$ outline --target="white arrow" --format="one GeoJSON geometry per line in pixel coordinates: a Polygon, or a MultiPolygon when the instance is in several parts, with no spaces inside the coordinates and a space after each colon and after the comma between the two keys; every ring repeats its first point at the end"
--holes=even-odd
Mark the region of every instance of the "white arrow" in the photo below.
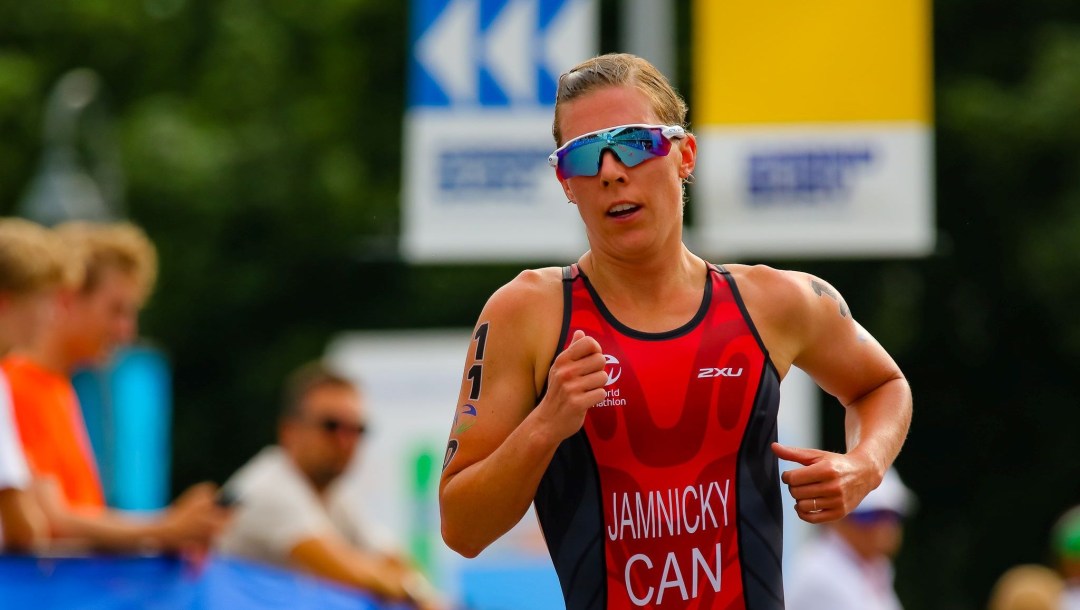
{"type": "Polygon", "coordinates": [[[537,0],[511,0],[500,12],[493,23],[489,26],[484,42],[484,57],[486,65],[504,91],[512,101],[536,102],[536,81],[533,52],[533,39],[537,26],[537,0]]]}
{"type": "Polygon", "coordinates": [[[548,71],[556,76],[595,54],[595,42],[597,38],[597,18],[596,9],[597,3],[593,0],[569,0],[549,24],[543,44],[543,58],[548,71]]]}
{"type": "Polygon", "coordinates": [[[450,98],[452,103],[471,102],[476,100],[477,88],[475,41],[479,23],[479,0],[451,0],[451,4],[446,7],[434,23],[430,25],[416,45],[416,55],[419,62],[427,69],[450,98]]]}

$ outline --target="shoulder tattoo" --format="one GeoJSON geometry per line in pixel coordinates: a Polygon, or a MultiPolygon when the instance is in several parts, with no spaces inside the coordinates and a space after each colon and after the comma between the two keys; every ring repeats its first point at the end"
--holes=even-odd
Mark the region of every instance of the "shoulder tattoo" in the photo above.
{"type": "Polygon", "coordinates": [[[817,296],[827,296],[838,302],[840,316],[845,317],[850,317],[850,312],[845,302],[838,292],[829,286],[815,279],[811,279],[811,286],[817,296]]]}

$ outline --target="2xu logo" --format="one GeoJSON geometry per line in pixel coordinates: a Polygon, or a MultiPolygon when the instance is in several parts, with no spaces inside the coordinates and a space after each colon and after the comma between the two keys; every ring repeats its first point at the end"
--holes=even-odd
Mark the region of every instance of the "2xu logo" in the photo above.
{"type": "Polygon", "coordinates": [[[727,367],[723,368],[700,368],[697,378],[701,379],[704,378],[727,377],[738,377],[742,375],[744,370],[743,368],[735,369],[731,367],[727,367]]]}

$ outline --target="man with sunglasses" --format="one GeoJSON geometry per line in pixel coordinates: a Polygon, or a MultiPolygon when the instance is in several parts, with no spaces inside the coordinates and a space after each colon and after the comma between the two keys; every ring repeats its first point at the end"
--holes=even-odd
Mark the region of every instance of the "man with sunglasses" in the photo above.
{"type": "Polygon", "coordinates": [[[855,510],[842,519],[828,524],[823,532],[803,549],[793,570],[787,603],[788,610],[903,610],[894,590],[892,560],[900,548],[902,537],[902,521],[912,512],[915,497],[903,483],[894,469],[890,469],[879,487],[870,493],[855,510]]]}
{"type": "Polygon", "coordinates": [[[904,376],[888,353],[853,318],[841,295],[818,277],[757,265],[713,265],[692,253],[682,241],[685,186],[696,166],[697,140],[686,127],[687,105],[653,65],[629,54],[609,54],[585,61],[559,77],[552,130],[556,148],[548,160],[567,199],[580,215],[590,248],[573,265],[526,270],[493,294],[481,313],[468,350],[440,483],[442,534],[449,547],[472,558],[515,525],[533,503],[569,610],[630,610],[643,607],[690,609],[725,608],[783,609],[781,481],[785,483],[799,518],[811,523],[833,522],[849,513],[880,481],[902,447],[911,418],[911,393],[904,376]],[[780,382],[795,365],[846,408],[847,450],[841,453],[776,444],[780,382]],[[780,475],[778,457],[799,465],[780,475]]]}
{"type": "Polygon", "coordinates": [[[437,608],[439,602],[424,577],[393,551],[364,521],[355,504],[347,499],[337,483],[351,461],[367,430],[365,401],[356,384],[317,361],[298,368],[287,380],[278,429],[279,445],[267,447],[246,464],[224,486],[223,500],[236,505],[234,517],[218,542],[220,552],[298,570],[356,587],[388,600],[411,602],[420,608],[437,608]]]}

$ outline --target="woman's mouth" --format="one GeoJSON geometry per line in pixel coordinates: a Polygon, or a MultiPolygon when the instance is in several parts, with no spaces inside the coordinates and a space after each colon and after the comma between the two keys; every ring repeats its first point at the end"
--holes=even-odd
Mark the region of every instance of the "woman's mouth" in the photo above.
{"type": "Polygon", "coordinates": [[[638,205],[627,203],[618,204],[607,211],[607,215],[616,218],[628,216],[640,208],[638,205]]]}

